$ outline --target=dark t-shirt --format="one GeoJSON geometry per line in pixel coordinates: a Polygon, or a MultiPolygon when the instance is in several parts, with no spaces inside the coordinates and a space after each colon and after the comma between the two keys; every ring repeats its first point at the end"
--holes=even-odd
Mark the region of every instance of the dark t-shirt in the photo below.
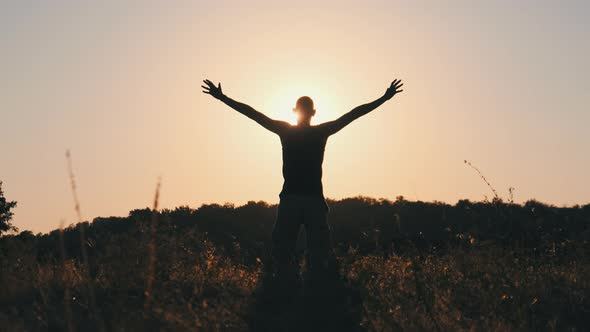
{"type": "Polygon", "coordinates": [[[283,167],[282,169],[284,180],[283,188],[279,196],[283,197],[290,194],[307,195],[316,195],[323,198],[322,175],[322,166],[327,139],[329,135],[319,126],[299,127],[293,126],[280,134],[282,149],[283,167]]]}

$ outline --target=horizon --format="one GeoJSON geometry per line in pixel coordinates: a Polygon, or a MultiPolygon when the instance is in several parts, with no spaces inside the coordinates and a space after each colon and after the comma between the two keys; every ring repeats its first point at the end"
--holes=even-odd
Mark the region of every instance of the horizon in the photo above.
{"type": "MultiPolygon", "coordinates": [[[[328,203],[338,203],[348,200],[366,200],[379,202],[383,201],[391,203],[397,202],[400,198],[409,203],[418,203],[435,204],[440,203],[455,207],[459,202],[467,200],[468,202],[476,204],[494,204],[487,194],[480,200],[460,199],[455,202],[451,202],[435,200],[423,201],[425,200],[412,200],[408,199],[402,195],[395,198],[375,197],[360,195],[345,197],[335,199],[328,197],[325,198],[328,203]]],[[[249,200],[243,203],[225,202],[203,202],[196,206],[182,205],[164,208],[158,208],[156,211],[165,213],[171,211],[182,208],[188,208],[191,210],[196,211],[202,208],[216,205],[222,207],[229,207],[236,209],[248,206],[252,203],[257,204],[263,203],[271,207],[278,205],[278,202],[270,202],[262,200],[249,200]]],[[[503,197],[499,197],[502,204],[515,204],[519,206],[523,206],[529,202],[534,202],[551,207],[558,208],[583,208],[590,206],[590,202],[585,204],[563,205],[555,205],[550,203],[539,201],[533,198],[522,202],[511,202],[503,197]]],[[[133,211],[147,209],[154,212],[153,206],[146,205],[145,207],[139,207],[130,209],[125,215],[120,215],[96,216],[92,218],[83,218],[82,223],[87,223],[92,224],[95,219],[122,218],[128,218],[133,211]]],[[[60,229],[65,229],[70,227],[77,226],[80,222],[76,220],[68,224],[61,224],[54,228],[44,231],[35,232],[28,229],[20,229],[16,232],[12,231],[7,232],[7,234],[18,234],[22,232],[29,231],[35,234],[47,234],[60,229]]]]}
{"type": "Polygon", "coordinates": [[[590,141],[588,104],[590,43],[589,4],[581,1],[558,3],[539,1],[476,3],[457,1],[451,5],[434,2],[345,1],[317,4],[307,1],[282,5],[270,1],[201,3],[163,2],[135,6],[128,2],[106,1],[94,5],[62,0],[46,3],[7,2],[0,14],[0,32],[4,53],[0,61],[3,134],[0,181],[7,200],[19,202],[12,223],[22,231],[44,232],[77,222],[64,152],[70,149],[83,219],[90,221],[100,216],[124,216],[133,209],[151,205],[158,177],[162,176],[161,207],[200,206],[208,202],[242,204],[252,200],[277,204],[281,183],[281,142],[256,124],[199,92],[203,78],[221,83],[226,94],[276,119],[293,122],[292,108],[299,96],[311,96],[318,112],[312,123],[327,122],[382,94],[394,77],[404,80],[404,92],[327,141],[323,182],[326,197],[336,200],[360,196],[454,203],[461,199],[479,201],[494,194],[465,160],[477,167],[506,201],[509,187],[515,187],[514,200],[519,204],[531,199],[559,207],[590,204],[590,141]]]}

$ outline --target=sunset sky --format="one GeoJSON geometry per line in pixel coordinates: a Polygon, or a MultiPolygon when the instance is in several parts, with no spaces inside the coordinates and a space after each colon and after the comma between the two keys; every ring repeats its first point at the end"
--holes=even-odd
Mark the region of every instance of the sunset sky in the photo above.
{"type": "Polygon", "coordinates": [[[505,199],[513,186],[518,203],[533,198],[557,205],[590,204],[590,2],[584,1],[266,1],[0,1],[0,151],[0,176],[7,199],[18,201],[13,224],[23,230],[42,232],[76,222],[64,151],[71,150],[83,217],[89,220],[98,216],[126,216],[131,209],[150,207],[158,176],[162,176],[161,207],[231,202],[241,204],[253,199],[277,203],[282,182],[280,141],[275,135],[200,91],[203,78],[222,83],[224,93],[278,119],[292,120],[292,108],[298,96],[309,95],[316,101],[316,123],[334,119],[356,106],[379,97],[395,77],[404,80],[404,92],[329,139],[324,164],[324,194],[331,199],[360,195],[393,199],[400,194],[411,200],[438,200],[453,203],[462,198],[481,200],[492,192],[463,159],[478,166],[505,199]]]}

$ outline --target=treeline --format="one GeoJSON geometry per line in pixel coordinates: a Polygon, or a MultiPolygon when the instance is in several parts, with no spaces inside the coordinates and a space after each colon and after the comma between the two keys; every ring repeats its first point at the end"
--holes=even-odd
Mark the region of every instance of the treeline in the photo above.
{"type": "MultiPolygon", "coordinates": [[[[487,202],[458,201],[455,205],[439,202],[409,201],[400,196],[394,201],[361,197],[339,200],[329,200],[330,212],[330,222],[333,228],[333,240],[337,249],[345,251],[352,247],[361,252],[382,252],[386,254],[399,254],[411,249],[428,250],[433,252],[442,251],[451,247],[507,246],[555,255],[565,254],[573,248],[586,245],[590,239],[590,205],[567,207],[556,207],[532,200],[522,204],[505,203],[501,201],[487,202]]],[[[28,231],[0,238],[0,256],[8,257],[12,253],[28,251],[40,259],[59,259],[62,245],[67,256],[80,257],[82,240],[91,257],[94,252],[106,250],[103,246],[112,245],[113,237],[125,242],[130,236],[136,240],[143,238],[148,242],[152,225],[155,220],[157,236],[167,236],[189,231],[198,232],[231,255],[237,252],[250,258],[265,256],[276,214],[276,205],[252,201],[242,206],[210,204],[194,209],[185,206],[155,212],[148,208],[131,211],[127,217],[99,217],[90,222],[68,227],[63,230],[63,242],[58,229],[46,234],[34,234],[28,231]]],[[[301,236],[299,247],[303,249],[305,238],[301,236]]]]}

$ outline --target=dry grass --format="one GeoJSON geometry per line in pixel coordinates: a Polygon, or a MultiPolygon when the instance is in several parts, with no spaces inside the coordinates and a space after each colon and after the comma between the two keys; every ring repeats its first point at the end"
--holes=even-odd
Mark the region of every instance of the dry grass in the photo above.
{"type": "MultiPolygon", "coordinates": [[[[362,255],[352,250],[340,256],[341,272],[352,286],[360,290],[365,310],[362,325],[371,331],[412,330],[487,330],[491,331],[524,330],[580,330],[589,323],[587,313],[590,303],[586,296],[590,290],[590,264],[536,257],[523,252],[498,248],[453,250],[443,255],[419,253],[404,256],[362,255]]],[[[200,233],[195,230],[179,234],[159,231],[156,263],[150,305],[146,312],[144,289],[150,247],[139,237],[122,234],[108,238],[97,244],[102,250],[95,258],[92,276],[96,292],[96,302],[107,330],[246,331],[255,288],[259,281],[263,263],[246,264],[228,257],[200,233]]],[[[35,254],[23,252],[3,260],[0,278],[4,286],[0,298],[0,324],[10,330],[97,330],[87,290],[86,269],[79,259],[39,262],[35,254]]],[[[138,235],[149,231],[148,225],[138,231],[138,235]]]]}

